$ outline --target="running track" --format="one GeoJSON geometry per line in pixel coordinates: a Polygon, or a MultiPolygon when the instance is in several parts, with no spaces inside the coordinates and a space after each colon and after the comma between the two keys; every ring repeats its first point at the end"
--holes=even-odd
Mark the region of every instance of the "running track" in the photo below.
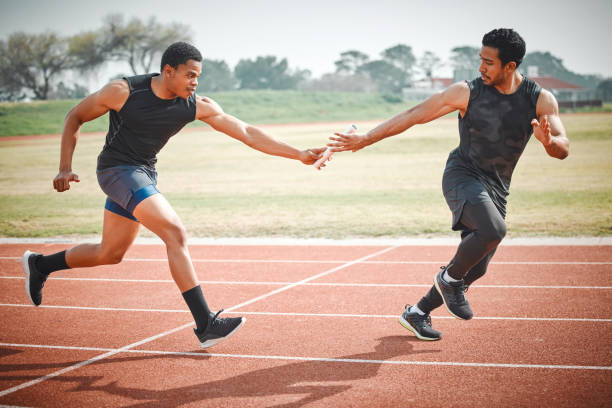
{"type": "Polygon", "coordinates": [[[106,406],[317,407],[611,407],[612,399],[612,246],[500,246],[487,275],[467,292],[477,318],[467,322],[451,318],[442,307],[433,313],[434,326],[445,334],[440,342],[420,342],[396,321],[405,303],[415,302],[430,287],[434,273],[452,256],[454,246],[382,245],[294,245],[193,245],[190,252],[211,308],[226,308],[226,313],[247,316],[247,322],[232,339],[207,351],[200,349],[192,330],[192,319],[169,275],[163,245],[134,245],[121,264],[55,273],[45,287],[42,308],[31,307],[24,291],[24,281],[19,261],[25,249],[49,253],[71,246],[64,244],[0,244],[0,405],[60,407],[106,406]]]}

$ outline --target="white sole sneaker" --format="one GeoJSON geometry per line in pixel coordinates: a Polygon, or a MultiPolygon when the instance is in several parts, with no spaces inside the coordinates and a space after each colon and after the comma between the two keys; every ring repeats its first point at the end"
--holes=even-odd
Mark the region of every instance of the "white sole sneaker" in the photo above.
{"type": "Polygon", "coordinates": [[[208,348],[220,343],[232,336],[233,334],[237,332],[240,327],[246,322],[246,317],[242,317],[241,319],[241,323],[237,326],[229,333],[226,336],[215,339],[206,340],[204,343],[200,342],[201,348],[208,348]]]}

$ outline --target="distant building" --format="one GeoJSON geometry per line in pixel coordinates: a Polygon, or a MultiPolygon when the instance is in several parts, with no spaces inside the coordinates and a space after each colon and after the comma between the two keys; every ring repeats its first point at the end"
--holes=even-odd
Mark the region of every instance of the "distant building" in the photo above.
{"type": "MultiPolygon", "coordinates": [[[[602,106],[602,100],[596,90],[588,89],[578,85],[549,76],[538,76],[538,66],[529,66],[527,69],[527,76],[536,82],[543,88],[549,90],[556,98],[560,107],[569,108],[573,108],[589,106],[602,106]]],[[[471,80],[481,75],[476,71],[464,69],[465,70],[455,70],[452,78],[427,78],[414,82],[412,88],[403,89],[403,99],[417,101],[426,99],[430,96],[446,88],[452,84],[464,80],[471,80]]]]}
{"type": "Polygon", "coordinates": [[[602,101],[596,90],[588,89],[578,85],[552,77],[546,76],[534,76],[530,78],[540,85],[542,88],[546,89],[552,93],[558,101],[559,107],[572,108],[591,106],[602,107],[602,101]]]}

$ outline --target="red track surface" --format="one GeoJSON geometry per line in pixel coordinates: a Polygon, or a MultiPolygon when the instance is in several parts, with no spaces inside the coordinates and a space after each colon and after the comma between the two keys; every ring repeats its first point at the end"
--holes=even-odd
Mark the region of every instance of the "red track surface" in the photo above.
{"type": "Polygon", "coordinates": [[[612,246],[502,246],[498,251],[486,275],[467,292],[477,318],[468,322],[452,319],[442,307],[433,313],[433,325],[445,335],[440,342],[421,342],[396,322],[404,304],[417,302],[429,287],[438,267],[452,257],[453,246],[359,247],[335,246],[192,246],[191,254],[209,304],[214,308],[233,308],[228,314],[247,315],[247,322],[233,338],[207,351],[200,349],[189,323],[193,321],[168,271],[164,248],[156,245],[134,245],[122,264],[54,273],[45,288],[42,308],[31,307],[25,293],[20,257],[25,249],[48,253],[68,247],[64,245],[0,245],[0,405],[77,407],[90,406],[161,406],[404,407],[612,407],[612,246]]]}

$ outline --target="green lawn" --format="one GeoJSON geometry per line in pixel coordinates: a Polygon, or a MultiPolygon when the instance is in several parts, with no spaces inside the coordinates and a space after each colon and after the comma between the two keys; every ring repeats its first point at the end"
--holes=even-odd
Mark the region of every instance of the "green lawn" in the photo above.
{"type": "MultiPolygon", "coordinates": [[[[256,237],[260,236],[323,237],[328,238],[432,236],[455,234],[450,231],[450,215],[441,192],[441,177],[448,152],[458,144],[457,119],[449,117],[415,128],[356,153],[339,153],[322,172],[295,161],[264,155],[208,128],[187,129],[173,138],[159,156],[159,187],[179,213],[192,237],[256,237]]],[[[508,222],[509,236],[608,236],[612,234],[612,114],[562,114],[571,141],[570,156],[562,161],[550,158],[535,138],[530,142],[515,172],[509,201],[508,222]]],[[[73,166],[82,181],[66,193],[54,193],[51,182],[57,171],[60,139],[52,138],[0,141],[0,237],[64,237],[100,234],[104,199],[96,182],[95,161],[104,141],[102,136],[83,136],[79,142],[73,166]]],[[[338,124],[270,125],[263,127],[281,140],[302,148],[323,145],[331,132],[346,128],[347,122],[338,124]]],[[[361,131],[371,129],[378,122],[357,122],[361,131]]]]}
{"type": "MultiPolygon", "coordinates": [[[[407,104],[396,99],[377,94],[282,91],[271,91],[260,91],[220,92],[208,95],[220,104],[225,111],[250,123],[263,124],[296,123],[326,122],[342,120],[352,120],[356,118],[371,119],[386,118],[406,108],[407,104]]],[[[0,137],[7,136],[49,134],[61,134],[64,119],[69,110],[79,102],[78,100],[59,100],[57,101],[41,101],[29,103],[0,103],[0,137]]],[[[84,124],[82,132],[104,132],[108,130],[108,115],[84,124]]],[[[197,120],[187,127],[201,127],[206,126],[197,120]]]]}

